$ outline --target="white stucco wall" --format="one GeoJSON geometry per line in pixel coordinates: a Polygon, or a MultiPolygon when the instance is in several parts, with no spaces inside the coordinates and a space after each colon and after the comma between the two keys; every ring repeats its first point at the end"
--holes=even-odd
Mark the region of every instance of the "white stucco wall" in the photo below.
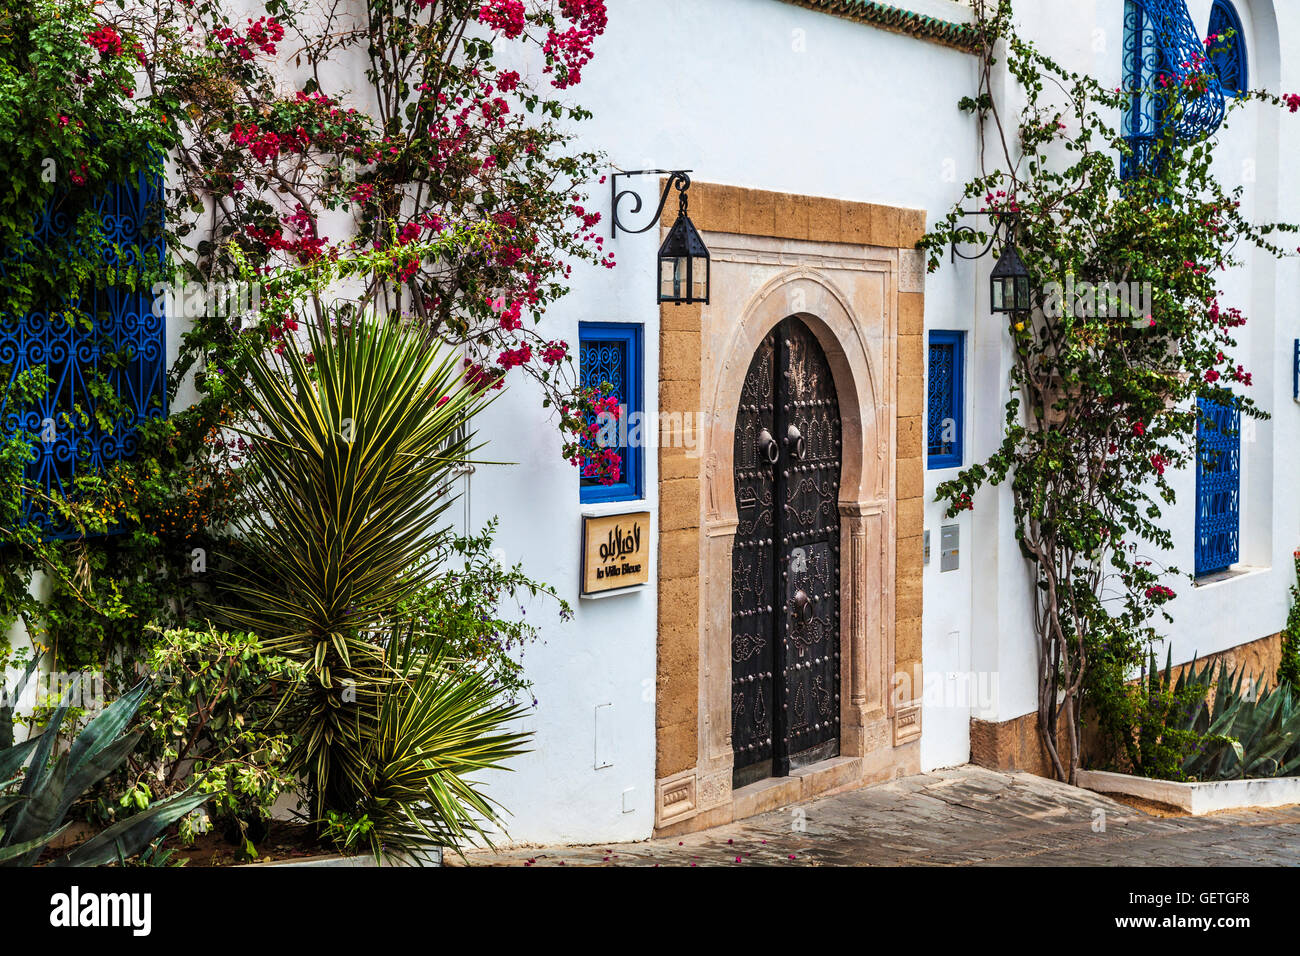
{"type": "MultiPolygon", "coordinates": [[[[931,223],[960,197],[960,184],[977,172],[975,126],[954,104],[975,87],[974,59],[943,47],[768,0],[655,1],[610,0],[610,25],[579,94],[597,117],[583,131],[584,141],[622,168],[691,168],[701,181],[926,208],[931,223]]],[[[530,722],[539,746],[511,775],[495,782],[495,795],[515,812],[509,835],[518,842],[630,840],[651,832],[654,765],[655,592],[578,603],[577,618],[565,627],[548,627],[547,645],[529,654],[540,703],[530,722]],[[595,708],[613,704],[612,766],[595,770],[595,708]]],[[[1005,721],[1036,710],[1036,663],[1028,571],[1013,540],[1009,491],[983,491],[974,512],[947,522],[938,503],[925,505],[932,557],[924,572],[923,654],[928,688],[923,713],[922,764],[927,768],[964,763],[969,757],[969,717],[1005,721]],[[940,528],[947,523],[961,528],[961,568],[940,572],[940,528]]],[[[1273,317],[1276,305],[1294,295],[1295,265],[1290,262],[1224,278],[1226,298],[1253,316],[1240,348],[1255,373],[1255,395],[1278,416],[1246,438],[1242,560],[1252,571],[1225,582],[1197,587],[1180,578],[1171,635],[1176,661],[1219,650],[1279,631],[1285,618],[1297,509],[1282,493],[1300,447],[1290,394],[1290,340],[1296,335],[1273,317]]],[[[571,596],[576,596],[578,508],[575,476],[556,456],[554,432],[537,425],[535,398],[517,386],[483,423],[494,444],[524,466],[483,470],[475,477],[475,520],[503,513],[503,547],[571,596]]],[[[1000,443],[1010,350],[1000,322],[988,314],[987,261],[946,266],[926,280],[926,328],[967,331],[967,463],[985,458],[1000,443]]],[[[578,269],[569,295],[546,320],[547,333],[576,342],[578,320],[641,322],[645,325],[647,405],[654,408],[658,356],[652,268],[657,241],[654,230],[643,236],[618,236],[618,270],[578,269]]],[[[1021,5],[1021,30],[1063,63],[1118,84],[1121,72],[1122,2],[1050,0],[1021,5]]],[[[1220,175],[1234,182],[1254,160],[1249,206],[1258,217],[1297,217],[1297,209],[1276,209],[1279,160],[1276,111],[1255,108],[1237,115],[1223,136],[1220,175]]],[[[1188,570],[1193,565],[1194,474],[1176,476],[1180,501],[1166,515],[1179,543],[1171,561],[1188,570]]],[[[1242,3],[1254,85],[1278,83],[1279,56],[1269,57],[1252,4],[1242,3]]],[[[1209,0],[1192,0],[1191,11],[1200,31],[1208,21],[1209,0]]],[[[953,471],[926,471],[927,499],[953,471]]],[[[647,458],[647,489],[656,487],[654,454],[647,458]]]]}
{"type": "MultiPolygon", "coordinates": [[[[610,0],[610,26],[577,94],[596,116],[583,127],[583,141],[622,169],[689,168],[700,181],[939,210],[953,203],[958,185],[974,173],[973,122],[955,109],[955,93],[974,83],[974,59],[956,51],[770,0],[610,0]]],[[[637,839],[650,835],[653,820],[656,592],[576,602],[579,508],[576,474],[557,454],[555,432],[538,424],[536,398],[516,385],[483,421],[484,433],[524,467],[480,470],[473,485],[476,519],[507,513],[501,543],[510,559],[521,559],[578,604],[573,623],[548,629],[547,645],[528,654],[540,703],[530,724],[537,734],[536,751],[516,764],[517,772],[494,781],[494,794],[513,811],[509,837],[517,841],[637,839]],[[594,769],[595,707],[613,703],[613,767],[594,769]],[[624,812],[624,792],[631,789],[631,811],[624,812]]],[[[657,229],[640,236],[620,234],[614,245],[618,269],[575,269],[572,293],[546,318],[545,333],[576,343],[579,320],[642,322],[645,327],[647,404],[656,407],[658,311],[653,292],[657,229]]],[[[945,327],[969,310],[963,277],[947,270],[928,279],[927,306],[945,327]]],[[[948,745],[939,747],[933,762],[964,762],[968,719],[935,719],[948,745]]],[[[960,650],[926,644],[926,667],[962,667],[960,650]]],[[[655,454],[647,456],[648,509],[657,513],[655,454]]],[[[608,187],[595,194],[593,206],[608,215],[608,187]]],[[[645,199],[651,205],[655,179],[646,179],[645,199]]]]}

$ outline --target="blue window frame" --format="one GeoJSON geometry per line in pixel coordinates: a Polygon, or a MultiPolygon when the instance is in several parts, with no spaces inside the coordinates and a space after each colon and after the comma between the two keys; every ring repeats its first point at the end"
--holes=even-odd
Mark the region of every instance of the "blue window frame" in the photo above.
{"type": "MultiPolygon", "coordinates": [[[[43,368],[50,383],[44,394],[25,407],[0,407],[0,418],[5,435],[23,431],[33,436],[25,481],[44,495],[70,493],[73,476],[97,471],[114,461],[130,459],[138,449],[139,429],[147,420],[166,416],[165,319],[147,284],[87,286],[22,317],[0,316],[0,372],[10,380],[27,370],[43,368]],[[104,381],[121,402],[109,428],[101,425],[93,385],[104,381]]],[[[142,171],[127,182],[116,184],[92,204],[102,223],[105,241],[95,247],[105,266],[130,274],[140,264],[135,256],[138,249],[159,266],[166,256],[160,178],[142,171]]],[[[75,218],[57,209],[57,200],[42,214],[31,235],[37,249],[66,238],[75,218]]],[[[37,524],[46,538],[75,538],[77,530],[59,525],[33,497],[27,503],[24,521],[37,524]]],[[[0,279],[6,270],[0,261],[0,279]]]]}
{"type": "Polygon", "coordinates": [[[1239,97],[1249,90],[1248,58],[1245,34],[1240,18],[1233,3],[1228,0],[1215,0],[1211,13],[1207,36],[1219,36],[1235,30],[1230,38],[1211,44],[1211,59],[1221,87],[1225,93],[1239,97]]]}
{"type": "Polygon", "coordinates": [[[1241,415],[1239,403],[1225,405],[1203,396],[1198,401],[1196,497],[1197,502],[1195,563],[1197,577],[1228,569],[1239,560],[1240,524],[1240,475],[1241,455],[1240,432],[1241,415]]]}
{"type": "Polygon", "coordinates": [[[960,467],[963,462],[964,436],[964,353],[965,333],[954,331],[931,331],[929,335],[927,445],[927,468],[932,469],[960,467]]]}
{"type": "Polygon", "coordinates": [[[581,386],[588,387],[611,385],[622,407],[619,434],[622,464],[620,482],[606,486],[586,472],[581,477],[581,502],[588,503],[637,500],[643,497],[644,479],[644,445],[647,437],[640,425],[644,414],[642,326],[638,324],[580,322],[579,364],[581,386]]]}

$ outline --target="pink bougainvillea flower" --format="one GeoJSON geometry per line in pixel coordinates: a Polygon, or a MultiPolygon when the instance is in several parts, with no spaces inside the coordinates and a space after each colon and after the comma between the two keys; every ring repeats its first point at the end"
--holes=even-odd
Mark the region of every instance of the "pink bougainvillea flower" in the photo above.
{"type": "Polygon", "coordinates": [[[122,54],[123,50],[122,38],[113,27],[106,24],[86,35],[86,42],[95,49],[103,56],[117,56],[122,54]]]}
{"type": "Polygon", "coordinates": [[[525,9],[522,0],[486,0],[479,9],[478,20],[511,40],[523,34],[526,27],[525,9]]]}

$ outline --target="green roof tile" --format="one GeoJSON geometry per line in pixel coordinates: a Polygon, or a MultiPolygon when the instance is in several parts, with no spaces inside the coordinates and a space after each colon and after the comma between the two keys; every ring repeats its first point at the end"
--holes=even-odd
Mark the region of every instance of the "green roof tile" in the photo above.
{"type": "Polygon", "coordinates": [[[826,13],[846,19],[873,25],[968,52],[976,52],[980,46],[979,31],[974,24],[960,23],[920,14],[873,0],[780,0],[794,5],[826,13]]]}

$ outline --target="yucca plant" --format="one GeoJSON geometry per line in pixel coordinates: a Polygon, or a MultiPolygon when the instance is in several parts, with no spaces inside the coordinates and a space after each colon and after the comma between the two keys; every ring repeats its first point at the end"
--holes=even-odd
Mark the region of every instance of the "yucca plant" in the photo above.
{"type": "Polygon", "coordinates": [[[320,824],[377,809],[373,840],[403,840],[414,820],[426,820],[425,838],[452,840],[465,832],[463,807],[481,815],[487,805],[455,777],[461,765],[492,765],[518,752],[515,737],[493,737],[492,728],[511,715],[493,704],[471,673],[461,672],[465,691],[443,686],[448,674],[435,662],[412,663],[419,653],[396,662],[386,647],[405,595],[427,584],[448,533],[439,518],[447,505],[447,479],[474,451],[465,424],[490,398],[465,377],[458,357],[433,349],[424,334],[396,319],[356,319],[324,329],[310,323],[306,346],[288,343],[281,352],[250,355],[246,372],[246,418],[240,430],[250,439],[250,517],[240,530],[243,550],[233,555],[225,617],[262,636],[268,649],[305,663],[306,678],[290,717],[299,741],[294,764],[305,774],[312,816],[320,824]],[[431,822],[420,802],[428,804],[439,819],[431,822]]]}
{"type": "Polygon", "coordinates": [[[410,630],[402,639],[394,636],[389,645],[388,663],[395,678],[384,686],[375,733],[367,739],[362,761],[368,775],[348,816],[369,821],[367,836],[372,851],[381,856],[387,851],[422,863],[429,847],[459,848],[471,838],[491,842],[484,825],[499,818],[497,807],[470,778],[478,772],[501,768],[507,759],[523,753],[528,734],[503,732],[502,726],[522,715],[523,708],[503,702],[500,688],[486,673],[445,654],[440,647],[430,651],[419,648],[410,630]]]}
{"type": "MultiPolygon", "coordinates": [[[[73,684],[39,736],[0,751],[0,866],[29,866],[35,864],[48,845],[66,829],[65,820],[75,801],[124,762],[139,742],[140,733],[123,734],[147,692],[143,683],[103,710],[78,733],[67,751],[52,757],[55,740],[77,689],[73,684]],[[26,763],[26,774],[19,774],[26,763]]],[[[144,850],[167,827],[198,807],[210,796],[187,790],[114,824],[50,863],[56,866],[93,866],[122,861],[144,850]]]]}

